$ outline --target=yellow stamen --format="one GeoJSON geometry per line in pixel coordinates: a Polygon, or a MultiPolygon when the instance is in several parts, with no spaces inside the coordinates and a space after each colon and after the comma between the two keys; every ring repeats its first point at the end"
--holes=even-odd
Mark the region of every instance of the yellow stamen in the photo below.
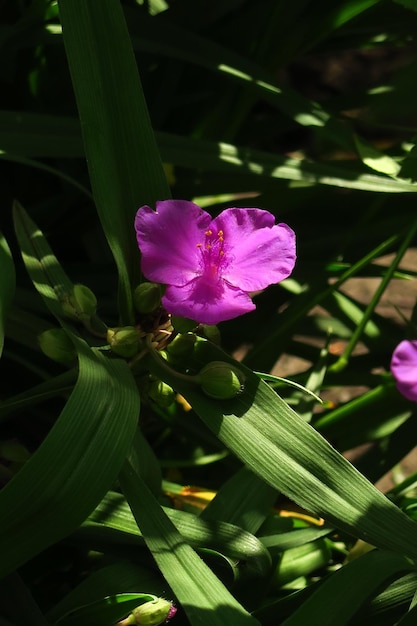
{"type": "Polygon", "coordinates": [[[201,248],[202,247],[202,243],[198,243],[197,242],[196,247],[201,248]]]}
{"type": "Polygon", "coordinates": [[[212,230],[208,229],[210,230],[205,231],[205,235],[207,236],[211,236],[212,234],[212,230]]]}

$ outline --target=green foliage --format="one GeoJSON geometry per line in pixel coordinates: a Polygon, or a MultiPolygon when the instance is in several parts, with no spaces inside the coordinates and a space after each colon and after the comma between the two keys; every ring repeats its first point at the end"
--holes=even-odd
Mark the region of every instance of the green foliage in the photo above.
{"type": "Polygon", "coordinates": [[[130,0],[6,0],[0,20],[0,157],[2,216],[0,243],[0,392],[0,622],[15,625],[123,624],[134,608],[159,596],[176,603],[178,625],[408,624],[415,623],[417,576],[416,474],[398,477],[398,465],[415,445],[415,405],[399,395],[389,371],[391,352],[404,337],[416,338],[415,269],[403,261],[416,245],[415,195],[417,191],[415,94],[416,33],[412,2],[271,0],[145,2],[130,0]],[[289,279],[254,296],[257,310],[245,316],[210,328],[167,316],[160,306],[161,287],[143,282],[133,224],[137,208],[170,197],[193,200],[215,215],[228,206],[262,206],[297,231],[297,267],[289,279]],[[386,496],[377,483],[388,471],[396,484],[386,496]],[[374,281],[364,297],[352,288],[352,281],[374,281]],[[287,383],[281,369],[287,358],[296,361],[287,383]],[[402,299],[388,310],[393,285],[401,289],[402,299]],[[215,367],[217,378],[205,389],[201,377],[215,367]],[[217,389],[225,373],[233,374],[228,390],[217,389]],[[361,456],[351,456],[352,448],[365,450],[361,456]]]}

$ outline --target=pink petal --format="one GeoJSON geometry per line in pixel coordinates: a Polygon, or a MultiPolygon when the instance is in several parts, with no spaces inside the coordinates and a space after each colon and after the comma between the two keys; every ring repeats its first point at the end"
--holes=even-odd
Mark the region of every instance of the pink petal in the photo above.
{"type": "Polygon", "coordinates": [[[396,348],[393,353],[391,361],[391,370],[392,374],[396,380],[398,391],[408,399],[417,402],[417,341],[411,341],[403,340],[396,348]]]}
{"type": "Polygon", "coordinates": [[[162,303],[169,313],[194,320],[199,323],[214,325],[220,322],[231,319],[251,311],[256,308],[251,299],[246,293],[235,287],[229,285],[224,281],[219,281],[215,284],[206,282],[202,276],[182,287],[168,286],[162,299],[162,303]]]}
{"type": "Polygon", "coordinates": [[[192,202],[180,200],[165,200],[156,203],[156,212],[148,206],[143,206],[136,212],[135,225],[137,240],[142,256],[142,272],[147,279],[152,281],[179,286],[187,283],[194,278],[200,266],[201,253],[197,245],[204,241],[204,233],[211,221],[211,216],[192,202]]]}
{"type": "Polygon", "coordinates": [[[254,208],[247,209],[232,208],[224,210],[209,226],[215,232],[223,231],[224,249],[228,263],[221,275],[225,280],[245,291],[255,291],[263,289],[269,285],[277,283],[288,277],[294,268],[296,256],[295,234],[290,227],[282,223],[275,225],[273,215],[266,211],[254,208]]]}

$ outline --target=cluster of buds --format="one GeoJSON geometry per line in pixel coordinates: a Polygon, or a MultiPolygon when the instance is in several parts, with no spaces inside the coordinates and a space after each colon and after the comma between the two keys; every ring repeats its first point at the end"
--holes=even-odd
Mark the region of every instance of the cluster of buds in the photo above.
{"type": "Polygon", "coordinates": [[[169,316],[160,307],[161,291],[160,285],[146,282],[141,284],[134,290],[133,297],[133,301],[137,312],[140,318],[139,322],[137,326],[129,326],[110,328],[107,329],[107,341],[112,351],[125,358],[134,358],[143,346],[143,340],[149,337],[151,348],[158,350],[162,350],[168,342],[174,329],[169,316]]]}
{"type": "MultiPolygon", "coordinates": [[[[186,326],[176,335],[171,317],[161,305],[163,288],[155,283],[143,282],[133,291],[133,301],[138,316],[137,325],[107,328],[100,335],[106,338],[110,350],[119,356],[131,360],[132,366],[148,353],[159,353],[159,359],[174,377],[181,378],[198,385],[207,396],[217,400],[230,400],[242,391],[245,377],[242,371],[234,365],[223,361],[214,361],[204,366],[198,374],[182,374],[171,367],[179,364],[192,355],[200,338],[186,326]]],[[[62,309],[66,316],[81,323],[88,329],[94,331],[92,324],[96,318],[97,300],[92,291],[84,285],[76,284],[70,293],[61,298],[62,309]]],[[[39,337],[39,343],[43,352],[52,359],[58,362],[69,364],[76,359],[76,352],[70,338],[64,330],[56,328],[45,331],[39,337]]],[[[145,387],[148,398],[162,407],[168,407],[174,402],[176,395],[172,387],[163,381],[150,377],[145,387]]],[[[202,328],[205,335],[218,342],[218,331],[216,327],[207,326],[202,328]]]]}

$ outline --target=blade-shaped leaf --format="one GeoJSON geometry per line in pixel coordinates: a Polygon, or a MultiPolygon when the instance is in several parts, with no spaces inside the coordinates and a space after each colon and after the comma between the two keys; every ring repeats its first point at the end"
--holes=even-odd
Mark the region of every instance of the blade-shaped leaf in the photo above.
{"type": "MultiPolygon", "coordinates": [[[[74,389],[58,419],[40,446],[21,470],[0,492],[0,549],[3,556],[0,567],[0,575],[11,571],[45,548],[76,529],[103,497],[114,481],[131,444],[136,427],[139,409],[139,398],[136,384],[126,363],[118,359],[108,359],[97,350],[93,350],[61,321],[74,344],[79,357],[79,374],[74,389]]],[[[18,204],[14,208],[15,228],[25,264],[32,281],[52,313],[60,320],[62,312],[60,297],[72,290],[72,283],[56,259],[42,233],[18,204]]]]}
{"type": "Polygon", "coordinates": [[[61,303],[72,291],[73,284],[57,260],[42,232],[19,203],[15,202],[13,208],[13,215],[16,234],[20,247],[23,260],[27,270],[34,285],[42,297],[45,303],[52,313],[59,319],[63,313],[61,303]]]}
{"type": "Polygon", "coordinates": [[[5,322],[9,308],[13,298],[15,286],[15,272],[14,265],[10,250],[6,240],[0,231],[0,265],[1,269],[0,282],[0,357],[2,353],[4,342],[5,322]]]}
{"type": "Polygon", "coordinates": [[[236,600],[188,544],[184,540],[130,464],[126,462],[120,475],[120,483],[147,544],[164,576],[183,607],[192,624],[204,624],[208,626],[254,626],[260,624],[236,600]]]}
{"type": "Polygon", "coordinates": [[[390,582],[395,577],[399,577],[405,573],[414,570],[413,564],[405,557],[395,554],[374,550],[369,553],[343,567],[325,581],[313,595],[309,597],[297,611],[283,623],[283,626],[301,626],[307,623],[316,623],[324,626],[343,625],[349,623],[350,619],[365,601],[374,595],[383,582],[390,582]]]}
{"type": "Polygon", "coordinates": [[[270,512],[277,496],[277,492],[244,466],[222,486],[215,496],[201,513],[199,517],[205,520],[222,520],[236,525],[252,533],[256,533],[266,517],[270,512]]]}
{"type": "MultiPolygon", "coordinates": [[[[250,179],[258,186],[262,185],[262,180],[289,180],[311,185],[322,185],[377,192],[396,193],[417,193],[417,185],[407,180],[369,173],[358,167],[353,170],[351,162],[348,167],[332,162],[318,162],[310,160],[292,158],[231,144],[198,140],[158,131],[155,135],[160,153],[164,162],[193,169],[198,168],[202,170],[237,174],[250,179]]],[[[80,157],[84,155],[79,123],[72,118],[37,114],[21,114],[2,110],[0,114],[0,158],[15,160],[15,153],[35,157],[80,157]],[[70,139],[70,149],[66,148],[70,139]]]]}
{"type": "Polygon", "coordinates": [[[166,585],[161,576],[147,568],[125,561],[119,563],[115,563],[94,571],[68,593],[47,613],[47,617],[50,622],[55,622],[78,607],[86,605],[112,595],[135,592],[139,589],[151,589],[153,594],[162,596],[167,592],[166,585]]]}
{"type": "MultiPolygon", "coordinates": [[[[249,370],[240,365],[246,377],[244,392],[232,400],[220,402],[204,396],[197,386],[169,374],[161,359],[152,361],[152,369],[185,397],[202,420],[239,459],[269,484],[285,494],[299,505],[347,532],[377,546],[393,550],[412,557],[417,556],[416,540],[417,536],[417,525],[383,495],[318,433],[289,407],[272,389],[249,370]]],[[[231,360],[228,356],[207,342],[198,342],[196,349],[201,364],[213,360],[231,360]]]]}
{"type": "Polygon", "coordinates": [[[105,597],[96,601],[78,607],[62,617],[56,622],[57,626],[112,626],[116,621],[124,617],[136,608],[144,603],[153,601],[157,599],[155,595],[140,593],[124,593],[105,597]]]}
{"type": "Polygon", "coordinates": [[[119,280],[119,304],[122,323],[127,324],[132,323],[131,283],[139,280],[139,255],[133,229],[134,216],[138,207],[170,196],[150,121],[124,16],[119,0],[60,0],[59,5],[65,48],[78,107],[85,150],[93,193],[101,222],[118,268],[119,280]]]}
{"type": "MultiPolygon", "coordinates": [[[[195,548],[207,548],[218,551],[235,560],[245,561],[245,568],[251,573],[264,576],[268,573],[271,563],[268,552],[258,538],[233,524],[215,520],[204,520],[194,514],[179,510],[163,507],[165,513],[185,540],[195,548]]],[[[87,533],[91,528],[96,535],[111,538],[112,533],[107,531],[116,530],[121,534],[120,541],[123,541],[123,536],[128,545],[140,545],[137,539],[142,536],[138,529],[127,502],[121,494],[110,492],[105,497],[91,514],[80,530],[80,534],[87,533]]]]}
{"type": "Polygon", "coordinates": [[[47,547],[75,530],[101,500],[114,481],[129,449],[136,427],[139,409],[139,400],[136,386],[126,363],[118,359],[110,360],[90,348],[81,340],[73,337],[79,356],[79,375],[75,388],[57,421],[41,445],[17,475],[0,491],[0,550],[2,557],[0,564],[0,575],[10,572],[47,547]]]}
{"type": "Polygon", "coordinates": [[[263,151],[251,150],[244,147],[225,143],[218,143],[206,141],[198,141],[166,133],[161,133],[157,135],[162,157],[165,161],[193,169],[198,167],[204,170],[221,171],[254,177],[254,183],[257,178],[283,179],[303,182],[312,185],[328,185],[338,187],[378,192],[401,193],[408,192],[417,193],[417,185],[406,180],[396,179],[365,172],[358,166],[355,170],[350,167],[308,160],[285,157],[263,151]]]}

